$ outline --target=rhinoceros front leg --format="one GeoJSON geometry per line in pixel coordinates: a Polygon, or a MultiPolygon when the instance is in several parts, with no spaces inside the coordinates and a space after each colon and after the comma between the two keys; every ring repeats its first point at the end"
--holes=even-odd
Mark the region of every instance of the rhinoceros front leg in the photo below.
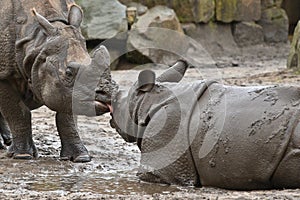
{"type": "Polygon", "coordinates": [[[60,156],[62,160],[70,160],[74,162],[87,162],[91,161],[91,157],[89,155],[87,150],[83,144],[78,134],[77,127],[76,123],[72,114],[57,113],[56,116],[56,122],[58,131],[61,141],[61,151],[60,156]]]}
{"type": "MultiPolygon", "coordinates": [[[[12,143],[8,150],[8,156],[17,159],[31,159],[38,156],[37,151],[32,138],[31,121],[31,113],[29,109],[25,105],[20,98],[20,95],[16,93],[14,89],[6,82],[0,82],[0,96],[1,94],[0,103],[0,110],[4,118],[7,122],[9,126],[12,133],[12,143]]],[[[8,143],[10,138],[6,138],[8,143]]]]}

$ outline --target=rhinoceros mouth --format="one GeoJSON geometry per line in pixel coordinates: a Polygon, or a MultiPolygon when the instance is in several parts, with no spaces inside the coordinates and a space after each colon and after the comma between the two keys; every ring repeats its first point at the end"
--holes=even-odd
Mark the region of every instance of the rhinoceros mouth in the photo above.
{"type": "Polygon", "coordinates": [[[112,106],[110,104],[100,101],[94,101],[95,108],[96,112],[96,115],[99,115],[110,112],[111,114],[113,111],[112,106]]]}
{"type": "Polygon", "coordinates": [[[86,111],[89,113],[85,115],[92,116],[98,116],[102,115],[106,113],[112,112],[112,106],[108,103],[102,102],[104,101],[94,100],[81,100],[80,102],[81,112],[85,113],[84,111],[84,109],[86,111]],[[91,108],[94,109],[95,113],[91,113],[91,108]]]}

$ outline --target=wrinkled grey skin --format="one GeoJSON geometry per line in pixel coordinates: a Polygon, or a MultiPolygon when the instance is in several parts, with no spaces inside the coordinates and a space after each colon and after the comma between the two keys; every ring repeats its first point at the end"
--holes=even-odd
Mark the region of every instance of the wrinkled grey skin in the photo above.
{"type": "MultiPolygon", "coordinates": [[[[78,134],[73,113],[91,115],[87,113],[85,107],[94,107],[97,115],[109,112],[110,99],[112,90],[115,86],[111,79],[109,68],[109,55],[107,49],[102,46],[93,52],[91,58],[88,54],[83,36],[81,35],[80,26],[83,16],[82,10],[71,0],[2,0],[0,4],[0,42],[1,46],[0,57],[0,112],[8,124],[12,134],[12,143],[8,150],[8,156],[18,159],[29,159],[39,156],[32,138],[31,121],[31,115],[30,111],[44,105],[56,112],[56,123],[62,146],[60,155],[62,160],[71,160],[75,162],[87,162],[91,159],[78,134]],[[103,87],[108,87],[105,92],[84,83],[80,86],[81,91],[74,90],[74,84],[79,77],[89,71],[101,78],[101,82],[105,83],[103,87]],[[79,103],[75,110],[72,106],[74,100],[79,103]],[[86,94],[82,100],[82,96],[77,93],[86,94]]],[[[9,144],[9,139],[5,125],[0,124],[5,143],[9,144]]]]}
{"type": "MultiPolygon", "coordinates": [[[[127,95],[123,96],[119,93],[113,105],[114,110],[111,124],[127,142],[136,142],[141,151],[141,161],[138,175],[143,180],[153,182],[173,184],[201,186],[209,186],[230,189],[246,190],[280,188],[300,188],[300,114],[299,110],[300,98],[300,87],[282,86],[241,87],[227,86],[215,82],[199,81],[188,83],[173,83],[167,82],[175,77],[167,71],[155,81],[155,74],[150,71],[143,71],[140,75],[136,84],[132,87],[127,95]]],[[[181,65],[183,69],[187,66],[181,65]]]]}

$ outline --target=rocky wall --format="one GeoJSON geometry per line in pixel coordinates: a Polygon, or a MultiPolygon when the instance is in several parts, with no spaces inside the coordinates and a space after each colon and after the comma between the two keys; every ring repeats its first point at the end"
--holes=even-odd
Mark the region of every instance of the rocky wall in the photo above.
{"type": "Polygon", "coordinates": [[[213,22],[214,23],[223,23],[232,26],[234,30],[233,34],[238,33],[234,36],[239,46],[250,44],[261,43],[261,30],[262,30],[265,43],[266,42],[286,42],[288,39],[288,17],[285,11],[281,8],[282,0],[170,0],[120,0],[121,3],[127,5],[132,1],[140,3],[150,8],[157,5],[165,5],[175,10],[176,13],[181,23],[188,23],[205,24],[213,22]],[[253,30],[257,30],[259,39],[258,39],[251,43],[245,43],[244,40],[248,38],[253,39],[253,30]],[[252,30],[249,33],[248,30],[252,30]]]}
{"type": "MultiPolygon", "coordinates": [[[[146,43],[149,38],[142,36],[134,35],[133,31],[127,29],[140,27],[144,28],[148,24],[162,28],[170,29],[181,32],[182,31],[197,42],[204,46],[207,51],[211,54],[216,55],[224,53],[234,54],[239,52],[239,47],[261,44],[265,42],[270,43],[287,42],[289,25],[288,17],[285,11],[281,7],[283,0],[118,0],[92,0],[88,1],[80,0],[76,0],[85,12],[86,18],[83,24],[83,30],[84,34],[88,40],[93,40],[98,39],[103,40],[112,38],[121,32],[128,32],[123,43],[127,48],[132,49],[138,48],[136,44],[142,45],[143,41],[140,41],[144,38],[146,43]],[[126,8],[136,7],[138,16],[136,22],[131,26],[126,27],[126,8]],[[165,17],[159,12],[164,12],[173,13],[169,16],[165,17]],[[137,37],[138,43],[134,41],[137,37]]],[[[142,51],[142,59],[149,61],[149,56],[152,52],[142,51]]],[[[135,54],[131,54],[132,61],[136,62],[136,58],[140,58],[135,54]]],[[[150,38],[152,42],[156,43],[155,38],[160,38],[158,32],[156,37],[150,38]]],[[[150,59],[155,62],[160,62],[157,55],[154,60],[150,59]]],[[[165,58],[160,60],[167,60],[165,58]]]]}

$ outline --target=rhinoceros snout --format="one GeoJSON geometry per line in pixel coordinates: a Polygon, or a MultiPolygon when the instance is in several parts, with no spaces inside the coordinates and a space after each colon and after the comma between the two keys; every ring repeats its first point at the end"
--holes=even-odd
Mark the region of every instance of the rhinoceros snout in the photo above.
{"type": "Polygon", "coordinates": [[[111,96],[110,92],[108,92],[104,91],[99,88],[96,88],[95,93],[96,94],[95,99],[104,103],[111,104],[111,96]]]}

